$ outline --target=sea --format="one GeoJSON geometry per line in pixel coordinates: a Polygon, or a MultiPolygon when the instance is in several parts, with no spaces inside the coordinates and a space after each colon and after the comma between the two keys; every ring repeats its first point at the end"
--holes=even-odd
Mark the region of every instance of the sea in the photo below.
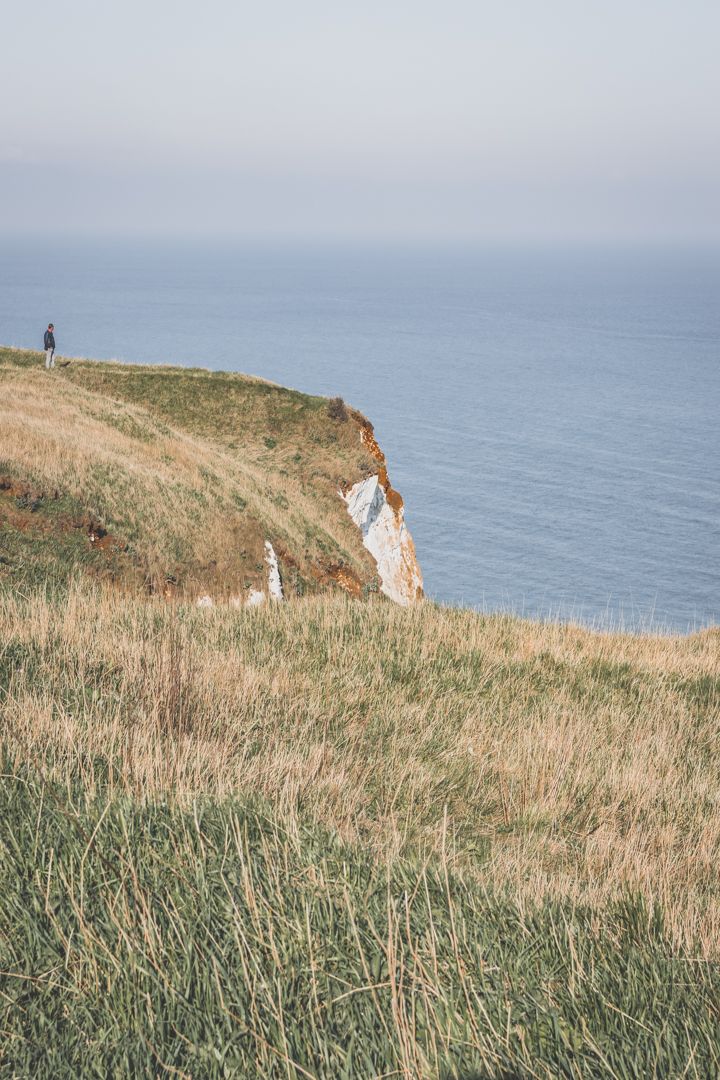
{"type": "Polygon", "coordinates": [[[185,365],[251,373],[314,394],[340,396],[369,416],[388,458],[391,482],[403,495],[429,598],[445,604],[643,632],[689,632],[717,623],[720,616],[720,252],[683,250],[393,249],[209,240],[37,238],[15,236],[0,239],[0,343],[40,349],[46,323],[54,321],[59,355],[185,365]]]}

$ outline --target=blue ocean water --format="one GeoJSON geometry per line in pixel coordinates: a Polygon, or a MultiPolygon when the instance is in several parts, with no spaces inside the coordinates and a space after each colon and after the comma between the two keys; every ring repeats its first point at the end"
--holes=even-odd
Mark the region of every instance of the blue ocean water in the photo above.
{"type": "Polygon", "coordinates": [[[720,609],[720,254],[611,252],[401,252],[264,248],[208,243],[15,239],[0,242],[0,343],[39,348],[46,323],[54,320],[59,354],[193,365],[249,372],[313,393],[340,395],[370,416],[389,459],[392,482],[403,493],[429,595],[441,601],[605,625],[685,631],[718,621],[720,609]]]}

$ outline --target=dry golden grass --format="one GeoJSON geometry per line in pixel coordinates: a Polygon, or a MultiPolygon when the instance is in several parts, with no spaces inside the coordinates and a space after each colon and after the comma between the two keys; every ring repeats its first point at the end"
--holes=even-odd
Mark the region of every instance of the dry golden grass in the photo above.
{"type": "Polygon", "coordinates": [[[717,749],[720,736],[720,633],[714,629],[687,637],[631,637],[421,605],[405,611],[380,602],[362,605],[336,597],[308,599],[257,611],[205,610],[125,599],[81,585],[64,601],[5,595],[0,602],[0,701],[5,739],[15,755],[58,777],[80,772],[89,788],[111,768],[111,784],[129,787],[137,796],[256,793],[270,800],[284,816],[308,815],[370,845],[381,859],[443,851],[452,866],[531,901],[549,894],[599,904],[630,890],[662,905],[675,940],[714,956],[720,951],[720,775],[717,749]]]}

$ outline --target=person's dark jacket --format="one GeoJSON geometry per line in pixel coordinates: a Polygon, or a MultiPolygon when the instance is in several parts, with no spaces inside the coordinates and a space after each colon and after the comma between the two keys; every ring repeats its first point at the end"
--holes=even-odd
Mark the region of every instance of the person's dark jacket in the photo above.
{"type": "Polygon", "coordinates": [[[45,350],[51,349],[55,350],[55,341],[53,332],[47,329],[44,335],[44,346],[45,350]]]}

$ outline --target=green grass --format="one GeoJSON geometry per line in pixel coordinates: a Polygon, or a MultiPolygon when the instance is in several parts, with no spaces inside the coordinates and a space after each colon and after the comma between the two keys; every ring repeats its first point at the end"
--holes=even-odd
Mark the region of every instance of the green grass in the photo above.
{"type": "Polygon", "coordinates": [[[0,792],[2,818],[0,916],[0,1026],[4,1047],[0,1075],[62,1078],[98,1076],[287,1077],[710,1077],[720,1072],[720,972],[717,965],[695,960],[674,949],[664,932],[661,914],[630,898],[611,904],[602,912],[555,902],[522,906],[444,872],[441,866],[396,861],[389,870],[320,827],[280,821],[269,809],[235,799],[198,799],[191,809],[86,793],[78,783],[44,783],[35,772],[6,762],[0,792]]]}
{"type": "MultiPolygon", "coordinates": [[[[87,503],[57,491],[29,489],[19,482],[20,494],[0,489],[0,588],[10,585],[19,590],[43,587],[65,595],[69,583],[79,574],[89,574],[94,580],[121,583],[140,582],[129,545],[124,542],[98,547],[89,539],[94,524],[103,515],[89,508],[87,503]]],[[[14,471],[6,463],[0,462],[0,483],[7,483],[14,471]]]]}

